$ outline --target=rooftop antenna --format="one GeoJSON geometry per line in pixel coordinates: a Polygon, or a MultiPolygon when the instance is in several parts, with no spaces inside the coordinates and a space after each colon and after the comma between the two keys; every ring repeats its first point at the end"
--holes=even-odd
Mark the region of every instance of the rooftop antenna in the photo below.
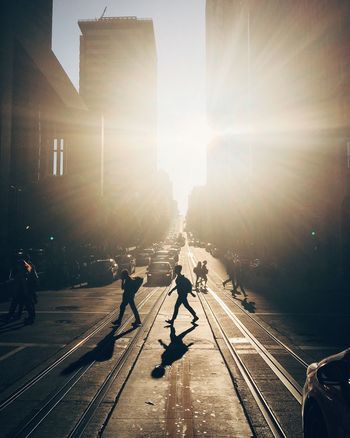
{"type": "Polygon", "coordinates": [[[102,20],[106,12],[107,8],[107,6],[105,6],[105,7],[102,14],[99,19],[100,20],[102,20]]]}

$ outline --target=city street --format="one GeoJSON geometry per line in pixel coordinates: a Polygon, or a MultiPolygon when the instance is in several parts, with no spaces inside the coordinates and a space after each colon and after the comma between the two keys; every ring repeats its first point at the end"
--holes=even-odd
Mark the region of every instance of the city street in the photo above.
{"type": "MultiPolygon", "coordinates": [[[[334,297],[328,304],[315,302],[315,306],[308,308],[301,302],[294,302],[293,307],[278,306],[256,290],[248,289],[246,301],[239,295],[233,299],[228,284],[224,290],[225,271],[221,263],[201,248],[185,246],[181,251],[180,260],[187,276],[193,280],[192,269],[198,260],[208,260],[209,275],[208,288],[188,299],[199,316],[198,324],[191,324],[191,315],[182,306],[173,330],[165,322],[171,315],[176,293],[167,297],[168,287],[147,287],[146,283],[136,295],[143,325],[135,329],[130,325],[133,320],[128,311],[120,328],[113,325],[121,299],[120,280],[102,288],[81,288],[39,292],[36,323],[28,327],[16,322],[0,326],[0,351],[1,391],[0,416],[2,437],[24,436],[47,437],[79,436],[134,437],[192,437],[196,436],[261,437],[285,435],[291,437],[301,437],[301,388],[305,382],[305,365],[346,347],[346,334],[350,327],[349,311],[334,297]]],[[[143,275],[146,268],[138,268],[137,275],[143,275]]],[[[1,311],[6,312],[7,304],[2,302],[1,311]]]]}
{"type": "Polygon", "coordinates": [[[227,0],[17,0],[3,3],[0,13],[0,438],[154,438],[350,438],[350,56],[350,2],[227,0]]]}

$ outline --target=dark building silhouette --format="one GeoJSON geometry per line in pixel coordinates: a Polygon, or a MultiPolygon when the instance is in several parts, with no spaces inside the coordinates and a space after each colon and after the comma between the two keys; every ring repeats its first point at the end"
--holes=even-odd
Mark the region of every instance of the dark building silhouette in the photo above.
{"type": "Polygon", "coordinates": [[[100,134],[100,119],[90,112],[67,76],[51,49],[52,1],[40,1],[30,2],[19,0],[2,5],[0,33],[0,177],[1,181],[0,204],[1,209],[0,228],[0,246],[4,252],[17,247],[42,245],[52,239],[67,241],[86,232],[84,215],[98,195],[100,178],[98,171],[100,134]]]}
{"type": "Polygon", "coordinates": [[[302,265],[316,259],[321,272],[330,269],[334,272],[341,266],[345,272],[349,257],[349,228],[346,223],[349,213],[349,111],[350,107],[349,88],[349,31],[350,9],[348,2],[291,1],[287,2],[207,0],[207,62],[208,118],[216,135],[208,149],[208,185],[202,198],[207,212],[207,238],[216,240],[216,244],[226,245],[260,256],[275,258],[281,261],[302,265]]]}

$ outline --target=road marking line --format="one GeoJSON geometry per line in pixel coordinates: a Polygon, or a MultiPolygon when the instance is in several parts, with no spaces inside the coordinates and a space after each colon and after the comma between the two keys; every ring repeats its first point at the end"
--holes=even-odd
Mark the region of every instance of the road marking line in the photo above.
{"type": "MultiPolygon", "coordinates": [[[[36,310],[36,313],[39,314],[61,314],[68,313],[87,314],[102,314],[106,315],[111,311],[104,311],[106,312],[100,311],[89,311],[69,310],[52,311],[40,310],[36,310]]],[[[1,311],[0,310],[0,314],[6,314],[9,312],[1,311]]]]}
{"type": "Polygon", "coordinates": [[[5,342],[0,342],[0,346],[5,346],[14,347],[16,346],[25,348],[28,347],[60,347],[62,348],[66,346],[66,344],[57,344],[49,343],[51,344],[41,343],[27,343],[5,342]]]}
{"type": "Polygon", "coordinates": [[[22,350],[26,348],[25,346],[21,346],[23,347],[19,347],[14,350],[11,351],[4,355],[0,357],[0,362],[6,359],[22,350]]]}

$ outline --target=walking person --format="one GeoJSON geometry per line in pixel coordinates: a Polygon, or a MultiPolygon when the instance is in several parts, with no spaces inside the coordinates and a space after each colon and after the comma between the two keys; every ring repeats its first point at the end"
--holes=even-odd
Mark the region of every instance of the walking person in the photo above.
{"type": "Polygon", "coordinates": [[[14,291],[9,310],[7,318],[10,320],[15,316],[16,309],[18,305],[18,312],[17,316],[18,320],[21,316],[23,307],[24,305],[26,309],[29,316],[25,319],[25,324],[33,324],[35,319],[35,309],[33,296],[28,286],[28,280],[29,274],[27,268],[28,264],[23,260],[18,260],[12,273],[13,281],[13,285],[14,291]]]}
{"type": "Polygon", "coordinates": [[[192,323],[193,323],[199,319],[196,313],[189,303],[187,297],[188,293],[195,297],[196,296],[192,291],[192,284],[182,273],[182,265],[176,265],[174,271],[177,276],[175,281],[176,283],[175,287],[171,289],[168,295],[170,296],[175,289],[178,293],[178,297],[174,307],[174,310],[172,318],[165,321],[171,325],[173,324],[178,314],[179,308],[182,303],[188,311],[192,314],[193,318],[192,323]]]}
{"type": "Polygon", "coordinates": [[[199,261],[195,267],[194,266],[193,271],[196,276],[195,286],[195,290],[198,290],[199,280],[201,278],[202,268],[202,263],[199,261]]]}
{"type": "Polygon", "coordinates": [[[228,276],[228,278],[222,283],[224,287],[231,281],[233,289],[235,289],[235,278],[236,274],[235,269],[235,262],[233,258],[229,260],[227,260],[226,265],[226,269],[228,276]]]}
{"type": "Polygon", "coordinates": [[[135,320],[132,324],[135,327],[141,325],[141,321],[136,305],[134,301],[135,295],[137,291],[140,287],[142,283],[143,279],[139,277],[132,278],[127,270],[123,270],[121,273],[122,287],[123,291],[123,296],[122,301],[120,305],[119,315],[116,321],[115,320],[115,325],[120,325],[124,315],[125,310],[127,305],[129,305],[134,314],[135,320]]]}
{"type": "Polygon", "coordinates": [[[36,270],[34,265],[31,260],[29,254],[24,262],[26,269],[28,273],[27,282],[28,280],[28,291],[32,298],[34,304],[37,304],[38,300],[37,295],[37,291],[39,283],[39,278],[36,270]]]}
{"type": "Polygon", "coordinates": [[[240,288],[241,292],[244,296],[245,297],[247,297],[247,294],[245,290],[243,285],[245,281],[245,268],[242,263],[238,258],[235,263],[235,281],[233,293],[238,292],[238,287],[240,288]]]}
{"type": "Polygon", "coordinates": [[[204,289],[208,288],[207,287],[207,283],[208,277],[207,278],[208,273],[207,262],[205,259],[202,264],[202,269],[201,274],[202,282],[204,282],[204,289]]]}

